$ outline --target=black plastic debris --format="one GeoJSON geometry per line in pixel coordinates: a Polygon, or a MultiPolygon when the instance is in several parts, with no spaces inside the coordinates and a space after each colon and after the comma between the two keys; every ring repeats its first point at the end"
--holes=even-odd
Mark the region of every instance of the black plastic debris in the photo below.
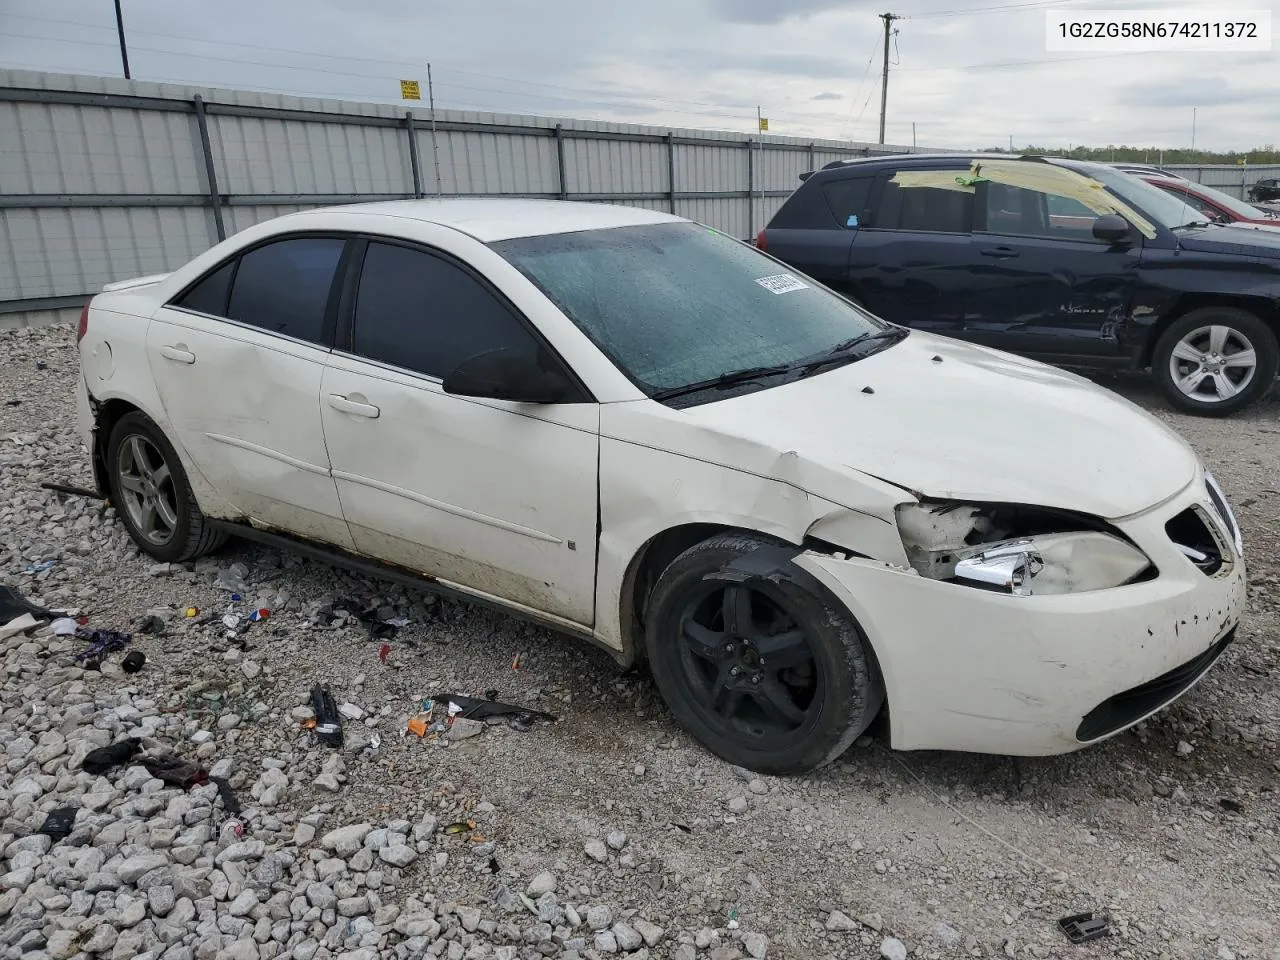
{"type": "Polygon", "coordinates": [[[192,787],[209,782],[208,772],[198,764],[184,760],[174,755],[163,755],[161,756],[144,758],[141,763],[154,778],[186,790],[192,787]]]}
{"type": "Polygon", "coordinates": [[[96,491],[81,487],[51,482],[42,482],[40,485],[41,488],[66,494],[100,500],[105,498],[101,494],[96,491]]]}
{"type": "Polygon", "coordinates": [[[145,664],[146,660],[145,656],[141,651],[133,650],[122,659],[121,666],[126,673],[133,674],[139,672],[145,664]]]}
{"type": "Polygon", "coordinates": [[[1219,801],[1219,805],[1223,810],[1234,813],[1241,813],[1243,809],[1242,803],[1234,798],[1226,797],[1222,797],[1219,801]]]}
{"type": "Polygon", "coordinates": [[[141,634],[163,636],[166,632],[166,625],[164,619],[156,615],[149,615],[141,619],[138,627],[137,632],[141,634]]]}
{"type": "Polygon", "coordinates": [[[42,359],[37,359],[36,364],[36,369],[39,371],[43,371],[47,369],[47,362],[42,359]]]}
{"type": "Polygon", "coordinates": [[[493,698],[481,699],[455,694],[450,694],[436,699],[458,707],[457,715],[466,719],[483,721],[492,718],[507,718],[509,726],[519,732],[528,732],[538,720],[556,723],[558,718],[550,714],[525,707],[501,702],[493,698]]]}
{"type": "Polygon", "coordinates": [[[90,751],[85,757],[82,763],[82,769],[91,774],[98,775],[104,774],[115,767],[126,763],[136,755],[140,748],[140,740],[136,738],[130,738],[90,751]]]}
{"type": "Polygon", "coordinates": [[[37,832],[50,837],[56,843],[66,838],[72,832],[79,807],[63,807],[51,811],[37,832]]]}
{"type": "Polygon", "coordinates": [[[320,742],[335,748],[341,748],[343,741],[341,718],[335,700],[326,686],[314,685],[311,691],[311,699],[316,721],[314,732],[320,742]]]}
{"type": "Polygon", "coordinates": [[[52,620],[65,618],[67,614],[50,611],[32,603],[17,591],[6,585],[0,584],[0,624],[4,624],[25,614],[30,614],[38,620],[52,620]]]}
{"type": "Polygon", "coordinates": [[[1071,943],[1078,944],[1104,937],[1109,935],[1109,918],[1108,914],[1086,913],[1061,918],[1057,924],[1071,943]]]}

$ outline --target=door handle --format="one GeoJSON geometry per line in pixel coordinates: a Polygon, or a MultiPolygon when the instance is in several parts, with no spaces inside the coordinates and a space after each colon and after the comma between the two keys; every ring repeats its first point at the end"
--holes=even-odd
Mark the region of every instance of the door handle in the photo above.
{"type": "Polygon", "coordinates": [[[184,345],[170,346],[172,345],[166,345],[161,347],[160,352],[163,357],[170,360],[186,364],[193,364],[196,359],[195,354],[186,349],[184,345]]]}
{"type": "Polygon", "coordinates": [[[981,255],[998,259],[1006,259],[1015,258],[1019,255],[1017,251],[1010,247],[1004,246],[990,248],[984,248],[979,251],[981,255]]]}
{"type": "Polygon", "coordinates": [[[372,419],[379,418],[380,410],[377,406],[366,403],[361,400],[353,400],[345,396],[330,394],[327,399],[330,407],[341,412],[372,419]]]}

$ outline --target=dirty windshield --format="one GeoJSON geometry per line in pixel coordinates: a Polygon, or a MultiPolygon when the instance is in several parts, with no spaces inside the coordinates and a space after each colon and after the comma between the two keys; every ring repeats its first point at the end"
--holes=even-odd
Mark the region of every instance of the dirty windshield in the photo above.
{"type": "Polygon", "coordinates": [[[1185,199],[1173,196],[1137,177],[1100,165],[1089,164],[1086,170],[1087,175],[1103,183],[1111,193],[1140,210],[1150,218],[1167,229],[1175,229],[1186,224],[1206,222],[1205,215],[1194,205],[1185,199]]]}
{"type": "Polygon", "coordinates": [[[516,239],[493,244],[494,248],[533,281],[640,387],[657,398],[719,390],[751,384],[768,385],[822,368],[824,358],[847,362],[892,345],[903,332],[866,314],[809,279],[737,241],[705,227],[689,223],[666,223],[516,239]]]}

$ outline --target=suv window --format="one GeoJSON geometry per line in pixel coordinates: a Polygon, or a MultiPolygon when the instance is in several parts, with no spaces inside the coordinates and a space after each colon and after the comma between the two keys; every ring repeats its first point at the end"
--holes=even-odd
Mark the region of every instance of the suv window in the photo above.
{"type": "MultiPolygon", "coordinates": [[[[891,178],[884,183],[872,224],[875,228],[886,229],[951,233],[967,233],[972,228],[973,192],[959,189],[912,184],[904,185],[891,178]]],[[[945,174],[951,171],[936,171],[945,174]]]]}
{"type": "Polygon", "coordinates": [[[843,227],[856,227],[864,217],[873,178],[867,176],[830,181],[823,185],[823,193],[827,203],[837,223],[843,227]]]}
{"type": "Polygon", "coordinates": [[[353,327],[353,351],[360,356],[442,379],[467,358],[486,351],[504,348],[535,354],[538,348],[535,339],[508,307],[474,276],[453,262],[427,252],[398,245],[374,242],[367,247],[357,295],[353,327]]]}
{"type": "Polygon", "coordinates": [[[985,212],[984,232],[1013,236],[1077,240],[1092,240],[1092,225],[1097,215],[1092,212],[1083,204],[1071,198],[993,181],[982,183],[985,212]]]}
{"type": "Polygon", "coordinates": [[[323,343],[325,313],[339,260],[346,240],[334,238],[297,237],[269,243],[243,254],[234,275],[227,313],[229,318],[272,332],[315,343],[323,343]]]}

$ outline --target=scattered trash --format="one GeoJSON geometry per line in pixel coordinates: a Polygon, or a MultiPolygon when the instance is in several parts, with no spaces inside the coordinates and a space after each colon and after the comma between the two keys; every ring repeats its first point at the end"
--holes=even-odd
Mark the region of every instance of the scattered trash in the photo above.
{"type": "Polygon", "coordinates": [[[238,603],[242,601],[242,595],[239,593],[232,593],[230,599],[232,603],[238,603]]]}
{"type": "Polygon", "coordinates": [[[146,660],[145,656],[140,650],[133,650],[122,659],[121,666],[126,673],[133,674],[139,672],[145,664],[146,660]]]}
{"type": "Polygon", "coordinates": [[[236,817],[230,817],[223,822],[219,830],[219,841],[220,845],[225,847],[242,839],[244,834],[244,823],[236,817]]]}
{"type": "Polygon", "coordinates": [[[336,703],[329,690],[325,687],[314,685],[311,692],[311,700],[316,719],[315,734],[321,742],[331,747],[338,748],[343,744],[341,720],[336,703]]]}
{"type": "Polygon", "coordinates": [[[15,399],[6,400],[5,405],[11,407],[16,407],[20,405],[24,401],[15,398],[15,399]]]}
{"type": "Polygon", "coordinates": [[[535,720],[544,720],[550,722],[557,722],[557,718],[551,714],[491,699],[483,700],[456,694],[449,694],[439,699],[448,703],[450,716],[459,716],[471,720],[482,720],[505,717],[516,718],[525,729],[532,726],[535,720]]]}
{"type": "Polygon", "coordinates": [[[1219,800],[1220,807],[1228,812],[1237,813],[1241,813],[1243,809],[1241,802],[1232,798],[1224,797],[1219,800]]]}
{"type": "Polygon", "coordinates": [[[41,358],[36,361],[36,369],[39,371],[43,371],[47,369],[47,362],[41,358]]]}
{"type": "Polygon", "coordinates": [[[141,634],[163,636],[166,632],[166,627],[164,619],[157,615],[148,615],[142,619],[138,628],[137,632],[141,634]]]}
{"type": "Polygon", "coordinates": [[[191,606],[184,609],[184,618],[191,619],[199,615],[199,608],[191,606]]]}
{"type": "Polygon", "coordinates": [[[444,829],[445,835],[455,835],[466,832],[476,830],[476,823],[473,819],[449,824],[444,829]]]}
{"type": "Polygon", "coordinates": [[[420,738],[426,736],[428,721],[421,716],[408,719],[406,730],[408,733],[412,733],[420,738]]]}
{"type": "Polygon", "coordinates": [[[380,663],[385,665],[391,652],[391,645],[384,643],[379,646],[378,657],[380,663]]]}
{"type": "Polygon", "coordinates": [[[51,810],[37,833],[49,836],[56,843],[66,838],[72,832],[76,816],[79,811],[79,807],[63,807],[51,810]]]}
{"type": "Polygon", "coordinates": [[[198,764],[184,760],[174,755],[163,755],[163,756],[143,758],[142,764],[153,777],[162,781],[185,789],[208,782],[209,778],[206,770],[198,764]]]}
{"type": "Polygon", "coordinates": [[[259,622],[269,618],[271,614],[269,609],[265,608],[260,608],[249,614],[248,619],[251,622],[259,622]]]}
{"type": "Polygon", "coordinates": [[[81,487],[50,482],[42,482],[40,485],[41,488],[66,494],[100,500],[105,499],[102,494],[96,491],[81,487]]]}
{"type": "Polygon", "coordinates": [[[388,640],[395,637],[398,628],[406,626],[411,622],[407,618],[395,617],[383,620],[379,617],[378,608],[360,603],[345,597],[323,607],[316,611],[312,618],[316,624],[328,628],[337,627],[348,618],[354,619],[365,625],[371,639],[388,640]]]}
{"type": "Polygon", "coordinates": [[[33,575],[41,573],[51,569],[57,564],[57,559],[48,559],[27,565],[24,572],[29,575],[33,575]]]}
{"type": "Polygon", "coordinates": [[[222,617],[222,622],[229,630],[235,630],[239,627],[241,620],[240,614],[228,613],[222,617]]]}
{"type": "Polygon", "coordinates": [[[29,614],[38,620],[53,620],[66,617],[65,613],[55,613],[32,603],[18,592],[9,586],[0,584],[0,623],[6,623],[24,614],[29,614]]]}
{"type": "Polygon", "coordinates": [[[90,647],[75,656],[76,661],[84,661],[94,665],[100,665],[101,659],[108,654],[122,649],[131,643],[131,635],[109,630],[81,627],[74,633],[77,638],[90,642],[90,647]]]}
{"type": "Polygon", "coordinates": [[[71,636],[75,634],[78,627],[76,620],[64,617],[53,621],[51,625],[52,632],[57,636],[71,636]]]}
{"type": "Polygon", "coordinates": [[[726,925],[728,929],[733,930],[738,929],[739,925],[739,913],[737,907],[731,907],[728,912],[728,917],[726,925]]]}
{"type": "Polygon", "coordinates": [[[523,654],[522,652],[518,652],[513,659],[511,668],[514,672],[519,670],[521,661],[523,654]]]}
{"type": "Polygon", "coordinates": [[[370,749],[377,750],[381,744],[381,739],[379,734],[375,731],[370,735],[369,744],[370,749]]]}
{"type": "Polygon", "coordinates": [[[1062,918],[1058,922],[1058,926],[1071,943],[1076,944],[1082,943],[1109,935],[1109,918],[1108,914],[1082,913],[1062,918]]]}
{"type": "Polygon", "coordinates": [[[140,740],[136,738],[129,738],[103,747],[94,749],[87,754],[82,763],[82,769],[93,775],[101,775],[120,765],[129,761],[140,750],[140,740]]]}

